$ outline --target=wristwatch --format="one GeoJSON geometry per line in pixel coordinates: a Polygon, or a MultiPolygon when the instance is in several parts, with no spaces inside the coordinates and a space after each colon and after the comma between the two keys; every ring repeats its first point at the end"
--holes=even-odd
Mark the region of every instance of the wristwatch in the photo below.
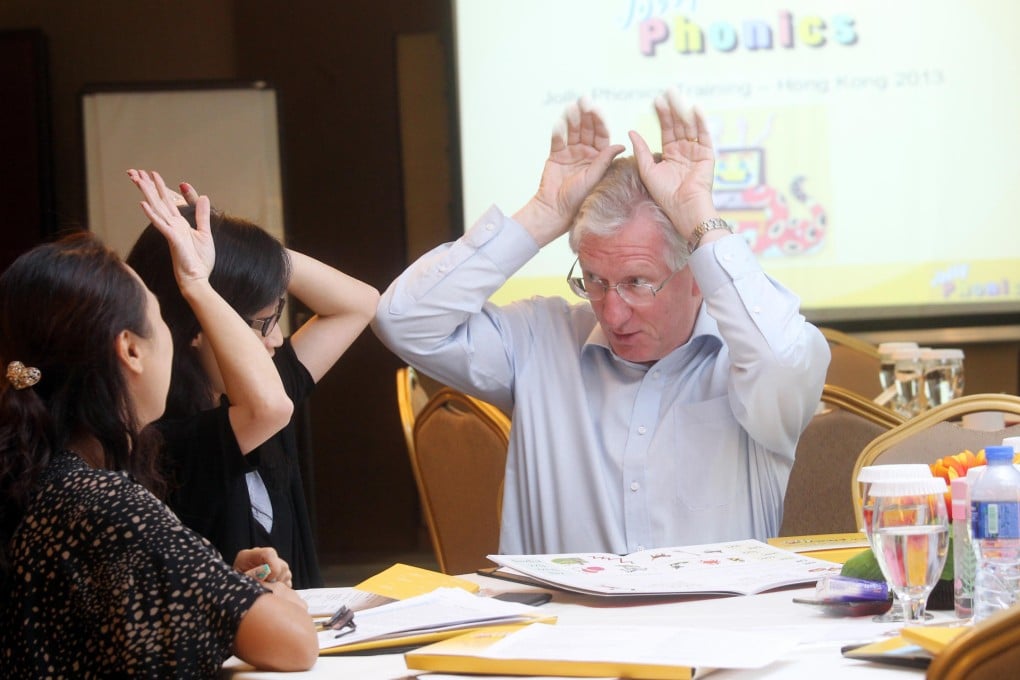
{"type": "Polygon", "coordinates": [[[707,232],[719,229],[724,229],[733,234],[732,227],[723,219],[718,217],[714,217],[701,222],[692,233],[688,244],[689,252],[693,253],[699,245],[702,239],[707,232]]]}

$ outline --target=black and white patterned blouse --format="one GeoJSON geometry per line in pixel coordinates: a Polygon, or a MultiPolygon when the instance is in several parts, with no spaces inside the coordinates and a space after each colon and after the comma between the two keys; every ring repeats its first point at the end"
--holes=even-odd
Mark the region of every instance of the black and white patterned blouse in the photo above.
{"type": "Polygon", "coordinates": [[[134,675],[141,677],[212,677],[229,655],[240,620],[264,590],[256,581],[231,569],[207,541],[183,525],[165,505],[124,473],[93,469],[72,453],[55,455],[24,518],[14,534],[11,547],[13,573],[0,594],[0,678],[80,678],[134,675]]]}

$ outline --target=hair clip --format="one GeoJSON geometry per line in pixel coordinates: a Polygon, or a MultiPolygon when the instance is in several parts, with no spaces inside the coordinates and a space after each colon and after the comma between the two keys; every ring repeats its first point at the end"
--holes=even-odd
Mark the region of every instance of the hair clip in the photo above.
{"type": "Polygon", "coordinates": [[[6,374],[7,379],[16,390],[19,390],[36,385],[41,378],[41,373],[39,369],[34,367],[26,367],[21,361],[12,361],[7,365],[6,374]]]}
{"type": "Polygon", "coordinates": [[[356,625],[354,621],[354,612],[346,605],[342,605],[327,621],[322,624],[324,629],[331,629],[340,631],[335,635],[335,639],[341,637],[356,630],[356,625]]]}

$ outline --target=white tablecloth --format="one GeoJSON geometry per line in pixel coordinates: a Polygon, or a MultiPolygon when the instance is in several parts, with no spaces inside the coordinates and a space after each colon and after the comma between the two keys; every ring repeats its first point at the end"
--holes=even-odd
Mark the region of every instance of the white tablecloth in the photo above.
{"type": "MultiPolygon", "coordinates": [[[[542,606],[542,610],[558,617],[557,625],[589,624],[698,627],[703,629],[785,631],[803,640],[794,652],[767,667],[749,670],[718,669],[708,676],[713,680],[821,678],[825,680],[858,679],[924,678],[924,671],[845,659],[839,649],[846,644],[876,640],[896,632],[897,624],[874,623],[871,617],[829,617],[821,608],[792,602],[795,596],[806,596],[811,590],[785,590],[752,596],[701,598],[666,601],[661,600],[623,601],[601,597],[575,595],[556,591],[552,601],[542,606]]],[[[223,677],[232,680],[302,680],[313,678],[355,678],[359,680],[397,680],[419,677],[435,680],[458,676],[440,675],[408,670],[401,654],[379,654],[370,656],[321,656],[312,670],[302,673],[277,673],[256,671],[236,658],[230,660],[223,666],[223,677]]],[[[465,576],[480,584],[483,594],[534,589],[523,585],[477,575],[465,576]]],[[[936,612],[936,621],[954,621],[951,613],[936,612]]]]}

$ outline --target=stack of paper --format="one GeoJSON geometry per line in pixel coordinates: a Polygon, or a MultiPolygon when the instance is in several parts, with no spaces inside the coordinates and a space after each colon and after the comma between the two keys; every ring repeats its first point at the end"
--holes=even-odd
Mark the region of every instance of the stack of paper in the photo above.
{"type": "Polygon", "coordinates": [[[407,668],[452,673],[466,673],[569,676],[574,677],[635,677],[651,679],[690,679],[714,668],[760,668],[780,658],[796,646],[797,638],[782,633],[725,631],[673,627],[621,626],[551,626],[536,624],[528,626],[505,627],[461,635],[405,654],[407,668]]]}
{"type": "Polygon", "coordinates": [[[320,653],[329,654],[386,647],[428,643],[467,630],[509,623],[528,623],[538,621],[555,621],[550,617],[546,617],[535,607],[478,596],[459,588],[439,588],[428,593],[357,612],[354,619],[356,630],[325,630],[318,633],[320,653]]]}

